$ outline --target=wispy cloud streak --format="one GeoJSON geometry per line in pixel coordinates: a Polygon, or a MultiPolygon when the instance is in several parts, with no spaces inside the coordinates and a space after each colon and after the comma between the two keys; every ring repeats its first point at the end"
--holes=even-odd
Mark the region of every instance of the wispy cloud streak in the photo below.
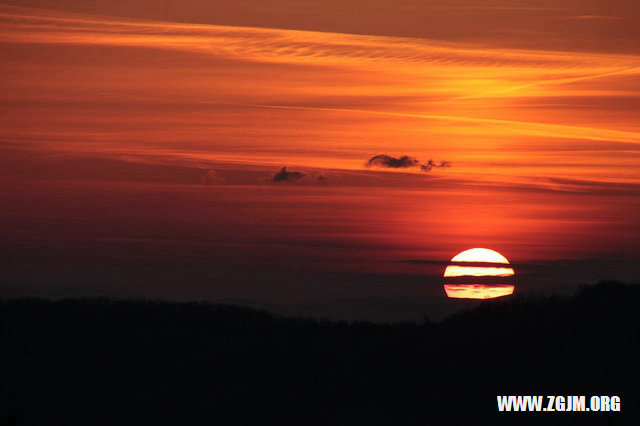
{"type": "Polygon", "coordinates": [[[346,59],[376,61],[383,60],[405,63],[448,65],[506,66],[544,68],[569,68],[580,74],[624,68],[637,71],[640,63],[636,57],[625,55],[591,54],[563,52],[502,49],[469,48],[464,45],[408,38],[341,34],[321,32],[213,25],[188,24],[96,17],[85,15],[64,15],[35,10],[1,6],[0,19],[3,25],[1,32],[5,41],[20,42],[122,45],[185,50],[216,55],[230,55],[246,59],[262,61],[289,61],[342,62],[346,59]]]}

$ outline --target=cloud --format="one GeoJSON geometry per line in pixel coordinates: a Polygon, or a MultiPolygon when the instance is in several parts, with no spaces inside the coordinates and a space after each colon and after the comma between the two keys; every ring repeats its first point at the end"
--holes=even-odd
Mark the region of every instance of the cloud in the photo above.
{"type": "Polygon", "coordinates": [[[269,178],[268,181],[277,183],[284,182],[298,182],[305,185],[325,185],[334,184],[342,180],[342,175],[329,172],[317,172],[313,171],[306,173],[287,170],[286,166],[283,166],[281,170],[269,178]]]}
{"type": "Polygon", "coordinates": [[[307,174],[293,171],[287,171],[286,166],[282,166],[284,167],[277,173],[272,176],[272,181],[277,183],[280,182],[290,182],[297,181],[303,178],[307,174]]]}
{"type": "Polygon", "coordinates": [[[201,180],[204,185],[211,186],[223,183],[226,180],[218,174],[215,170],[211,169],[209,169],[202,177],[201,175],[201,180]]]}
{"type": "Polygon", "coordinates": [[[575,16],[569,16],[564,19],[571,20],[589,21],[602,20],[624,20],[630,18],[622,16],[600,15],[579,15],[575,16]]]}
{"type": "Polygon", "coordinates": [[[406,168],[419,167],[423,171],[428,172],[435,168],[446,168],[451,167],[451,163],[448,161],[443,161],[439,163],[435,163],[434,160],[430,159],[426,162],[421,162],[414,157],[408,156],[403,156],[398,158],[384,154],[380,154],[370,158],[365,165],[369,167],[398,168],[406,168]]]}
{"type": "Polygon", "coordinates": [[[321,173],[314,173],[312,176],[313,181],[318,184],[323,185],[338,183],[342,180],[342,175],[328,172],[321,173]]]}
{"type": "MultiPolygon", "coordinates": [[[[454,42],[436,42],[425,37],[397,37],[345,34],[335,34],[331,32],[305,31],[268,28],[218,25],[195,25],[115,18],[107,18],[81,14],[65,15],[39,10],[0,6],[0,20],[4,40],[20,43],[42,43],[100,45],[171,49],[225,58],[281,63],[314,63],[344,65],[344,60],[356,60],[379,68],[380,61],[407,62],[415,66],[442,67],[456,64],[461,65],[497,66],[530,65],[541,67],[565,66],[570,65],[580,74],[592,75],[593,60],[602,61],[603,56],[591,57],[587,54],[574,55],[563,53],[518,51],[498,49],[471,49],[456,42],[461,38],[455,33],[454,42]]],[[[622,65],[635,66],[635,59],[610,56],[611,69],[619,69],[622,65]]]]}
{"type": "Polygon", "coordinates": [[[367,162],[365,166],[370,167],[402,168],[417,167],[420,163],[416,158],[408,156],[404,156],[397,158],[385,154],[382,154],[371,157],[367,162]]]}
{"type": "Polygon", "coordinates": [[[425,163],[421,164],[420,169],[426,172],[430,171],[434,168],[447,168],[452,167],[451,162],[447,161],[442,161],[438,164],[437,164],[431,159],[425,163]]]}

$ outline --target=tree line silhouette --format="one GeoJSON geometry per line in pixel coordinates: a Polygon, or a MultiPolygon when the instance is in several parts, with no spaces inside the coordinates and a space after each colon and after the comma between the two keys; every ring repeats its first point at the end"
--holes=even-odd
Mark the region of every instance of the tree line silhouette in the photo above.
{"type": "Polygon", "coordinates": [[[640,297],[639,285],[604,282],[580,288],[574,296],[522,296],[488,301],[438,322],[380,324],[368,322],[346,322],[277,316],[264,311],[238,306],[203,302],[183,303],[154,300],[72,299],[0,299],[1,339],[0,425],[184,425],[199,424],[398,425],[459,424],[463,422],[502,424],[636,424],[640,399],[638,391],[639,328],[638,301],[640,297]],[[621,397],[621,413],[497,413],[496,395],[617,395],[621,397]]]}

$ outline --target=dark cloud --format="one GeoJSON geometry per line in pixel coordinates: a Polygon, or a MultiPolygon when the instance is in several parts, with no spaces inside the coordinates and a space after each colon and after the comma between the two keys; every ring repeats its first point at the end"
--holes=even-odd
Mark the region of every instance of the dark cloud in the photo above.
{"type": "Polygon", "coordinates": [[[368,167],[403,168],[420,167],[421,170],[427,172],[435,168],[451,167],[451,163],[447,161],[443,161],[439,163],[436,163],[431,159],[423,163],[414,157],[408,156],[403,156],[398,158],[384,154],[380,154],[370,158],[365,165],[368,167]]]}
{"type": "Polygon", "coordinates": [[[223,183],[226,180],[218,174],[215,170],[211,169],[209,169],[201,178],[202,184],[210,186],[215,185],[223,183]]]}
{"type": "Polygon", "coordinates": [[[342,178],[342,176],[338,174],[328,173],[323,173],[321,174],[313,174],[313,178],[315,182],[322,185],[335,183],[339,182],[342,178]]]}
{"type": "Polygon", "coordinates": [[[399,168],[406,168],[415,167],[419,165],[420,163],[415,157],[405,156],[399,158],[393,157],[385,154],[381,154],[372,157],[367,161],[366,166],[369,167],[376,167],[399,168]]]}
{"type": "Polygon", "coordinates": [[[316,177],[316,181],[321,184],[327,184],[329,181],[329,177],[328,177],[324,175],[317,175],[316,177]]]}
{"type": "Polygon", "coordinates": [[[290,182],[297,181],[303,178],[307,174],[293,171],[287,171],[286,166],[282,166],[284,167],[277,173],[273,175],[272,180],[274,182],[290,182]]]}
{"type": "Polygon", "coordinates": [[[425,163],[421,164],[420,169],[427,172],[432,170],[434,168],[440,168],[447,167],[445,168],[451,167],[451,163],[447,161],[443,161],[438,164],[436,163],[431,159],[425,163]]]}

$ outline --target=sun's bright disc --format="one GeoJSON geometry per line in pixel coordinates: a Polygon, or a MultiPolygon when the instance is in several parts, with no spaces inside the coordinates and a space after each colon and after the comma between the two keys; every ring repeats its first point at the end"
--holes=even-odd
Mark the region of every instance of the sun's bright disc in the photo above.
{"type": "Polygon", "coordinates": [[[479,262],[496,263],[509,264],[509,261],[502,255],[496,251],[490,249],[482,248],[471,248],[473,249],[466,250],[458,254],[451,259],[451,261],[456,262],[479,262]]]}
{"type": "Polygon", "coordinates": [[[488,299],[510,295],[514,292],[515,287],[512,282],[515,273],[506,257],[494,250],[483,248],[473,248],[459,253],[451,259],[451,263],[445,270],[444,275],[445,283],[444,288],[448,297],[453,298],[476,299],[488,299]]]}

